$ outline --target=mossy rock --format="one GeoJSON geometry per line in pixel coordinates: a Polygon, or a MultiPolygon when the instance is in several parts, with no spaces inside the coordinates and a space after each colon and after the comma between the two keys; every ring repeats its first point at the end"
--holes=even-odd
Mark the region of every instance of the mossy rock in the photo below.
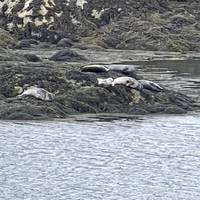
{"type": "Polygon", "coordinates": [[[10,33],[0,28],[0,46],[5,47],[7,46],[15,43],[15,39],[12,37],[10,33]]]}
{"type": "Polygon", "coordinates": [[[141,95],[139,91],[133,89],[132,91],[131,89],[132,95],[132,100],[131,104],[137,104],[142,101],[144,101],[144,99],[141,95]]]}
{"type": "Polygon", "coordinates": [[[22,93],[23,92],[23,88],[19,86],[15,86],[13,92],[13,96],[16,96],[22,93]]]}
{"type": "Polygon", "coordinates": [[[151,15],[150,18],[154,25],[155,24],[160,24],[161,22],[161,18],[159,13],[155,13],[151,15]]]}
{"type": "Polygon", "coordinates": [[[167,47],[170,51],[174,51],[183,53],[189,50],[189,45],[185,42],[187,41],[181,40],[173,40],[171,39],[167,41],[167,47]]]}

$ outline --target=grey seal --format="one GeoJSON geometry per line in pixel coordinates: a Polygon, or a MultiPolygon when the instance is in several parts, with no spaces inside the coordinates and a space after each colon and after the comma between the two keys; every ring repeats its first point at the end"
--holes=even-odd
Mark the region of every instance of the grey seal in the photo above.
{"type": "Polygon", "coordinates": [[[113,80],[115,81],[112,82],[112,86],[114,86],[118,84],[121,84],[129,87],[135,89],[142,90],[143,87],[142,84],[135,79],[131,77],[127,77],[125,76],[123,77],[119,77],[113,80]]]}
{"type": "Polygon", "coordinates": [[[46,90],[42,88],[34,87],[36,86],[30,86],[32,87],[28,87],[25,91],[24,90],[22,94],[18,95],[18,97],[31,96],[32,96],[38,99],[45,101],[51,101],[55,99],[55,94],[51,93],[46,90]]]}
{"type": "Polygon", "coordinates": [[[85,65],[87,66],[83,66],[81,70],[83,72],[93,72],[97,73],[108,72],[110,69],[107,67],[103,65],[85,65]]]}
{"type": "Polygon", "coordinates": [[[145,89],[157,92],[160,92],[164,89],[161,86],[156,83],[152,81],[146,80],[137,80],[131,77],[125,76],[123,77],[119,77],[113,80],[115,81],[112,82],[112,86],[119,84],[123,84],[124,85],[138,90],[141,91],[144,89],[145,89]]]}
{"type": "Polygon", "coordinates": [[[145,89],[152,90],[153,91],[160,92],[164,89],[156,83],[152,81],[146,80],[138,80],[138,82],[142,84],[144,90],[145,89]]]}

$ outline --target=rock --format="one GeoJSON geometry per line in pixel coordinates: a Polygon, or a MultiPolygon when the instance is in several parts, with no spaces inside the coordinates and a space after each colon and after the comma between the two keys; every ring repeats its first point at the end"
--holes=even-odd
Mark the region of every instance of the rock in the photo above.
{"type": "Polygon", "coordinates": [[[67,79],[76,81],[77,82],[82,82],[84,84],[89,85],[96,84],[97,82],[97,76],[95,74],[91,73],[87,73],[81,72],[77,70],[69,70],[71,71],[66,71],[66,74],[65,75],[67,79]]]}
{"type": "Polygon", "coordinates": [[[29,43],[35,45],[39,45],[40,44],[39,41],[38,41],[34,39],[28,39],[29,43]]]}
{"type": "Polygon", "coordinates": [[[15,120],[25,120],[48,119],[48,116],[46,115],[45,114],[42,107],[31,105],[22,105],[15,107],[11,105],[7,104],[7,108],[5,108],[2,110],[0,106],[0,119],[15,120]]]}
{"type": "Polygon", "coordinates": [[[185,16],[181,14],[176,14],[178,15],[173,15],[170,19],[172,24],[175,24],[182,27],[185,26],[187,26],[195,23],[195,18],[190,16],[188,17],[189,16],[185,16]]]}
{"type": "Polygon", "coordinates": [[[86,49],[97,51],[106,51],[106,49],[102,46],[95,44],[91,44],[81,43],[77,43],[79,44],[74,44],[74,46],[72,47],[77,48],[83,50],[88,50],[86,49]]]}
{"type": "MultiPolygon", "coordinates": [[[[29,39],[34,38],[43,42],[48,42],[52,44],[57,44],[58,47],[72,47],[71,41],[87,41],[85,45],[77,45],[77,48],[85,49],[92,48],[95,50],[101,49],[101,47],[108,48],[148,50],[161,50],[180,51],[180,45],[185,44],[181,51],[200,51],[199,38],[200,7],[197,0],[186,1],[170,0],[146,0],[145,2],[140,0],[126,0],[114,1],[110,0],[104,1],[94,0],[70,1],[66,2],[61,0],[53,1],[50,4],[40,0],[31,0],[31,2],[19,1],[13,1],[13,4],[8,1],[3,1],[0,5],[0,26],[8,30],[19,39],[29,39]],[[169,41],[176,41],[180,40],[183,41],[178,43],[169,44],[169,41]],[[93,47],[88,45],[99,45],[93,47]]],[[[25,45],[20,45],[16,48],[30,48],[25,45]]],[[[34,45],[37,45],[35,41],[34,45]]]]}
{"type": "Polygon", "coordinates": [[[87,59],[83,57],[85,56],[80,55],[76,52],[72,50],[68,49],[64,49],[62,50],[61,50],[55,53],[50,59],[50,60],[57,61],[69,61],[73,62],[82,60],[86,60],[87,59]]]}
{"type": "Polygon", "coordinates": [[[64,38],[60,40],[57,44],[58,47],[68,47],[68,48],[72,47],[72,41],[71,40],[67,38],[64,38]]]}
{"type": "Polygon", "coordinates": [[[4,30],[0,28],[0,47],[6,47],[10,45],[13,45],[15,42],[15,40],[13,36],[11,36],[11,34],[7,31],[4,30]]]}
{"type": "Polygon", "coordinates": [[[23,55],[28,61],[33,62],[42,62],[41,58],[38,56],[34,54],[25,54],[23,55]]]}
{"type": "MultiPolygon", "coordinates": [[[[139,91],[120,84],[113,87],[111,84],[104,84],[98,85],[98,80],[105,81],[110,77],[115,78],[124,76],[124,70],[113,71],[112,69],[107,72],[96,73],[92,72],[82,72],[82,67],[85,64],[80,60],[75,63],[61,63],[46,61],[42,62],[32,62],[25,60],[19,56],[11,56],[16,51],[0,49],[0,54],[7,53],[9,57],[12,57],[12,62],[0,62],[0,119],[39,119],[62,118],[67,118],[69,114],[90,113],[121,113],[136,114],[159,113],[183,113],[196,108],[192,99],[178,92],[170,91],[165,88],[160,92],[155,92],[145,89],[139,91]],[[23,98],[19,95],[26,86],[30,86],[32,85],[36,85],[40,88],[45,88],[45,91],[55,94],[53,101],[46,101],[46,99],[37,98],[33,95],[23,96],[23,98]]],[[[137,76],[134,71],[133,76],[137,76]]]]}
{"type": "Polygon", "coordinates": [[[19,41],[18,41],[14,47],[14,48],[19,49],[30,48],[31,47],[31,43],[30,40],[21,40],[19,41]]]}
{"type": "Polygon", "coordinates": [[[45,48],[46,49],[51,48],[51,44],[50,43],[42,42],[44,43],[40,43],[38,46],[38,48],[45,48]]]}
{"type": "Polygon", "coordinates": [[[24,57],[20,54],[16,52],[11,52],[10,49],[7,49],[0,47],[0,61],[23,61],[21,62],[25,61],[24,57]]]}

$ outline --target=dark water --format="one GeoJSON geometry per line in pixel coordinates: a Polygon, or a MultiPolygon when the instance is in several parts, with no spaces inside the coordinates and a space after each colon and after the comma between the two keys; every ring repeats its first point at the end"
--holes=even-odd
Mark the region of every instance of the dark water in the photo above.
{"type": "Polygon", "coordinates": [[[55,199],[72,200],[85,199],[89,200],[104,199],[110,199],[114,200],[119,199],[143,199],[147,200],[152,199],[162,199],[166,200],[176,199],[195,200],[200,199],[200,115],[196,114],[173,116],[168,115],[164,116],[148,116],[133,120],[114,120],[111,122],[95,121],[91,122],[78,122],[74,121],[62,122],[0,122],[0,199],[5,200],[14,200],[31,199],[50,200],[55,199]]]}

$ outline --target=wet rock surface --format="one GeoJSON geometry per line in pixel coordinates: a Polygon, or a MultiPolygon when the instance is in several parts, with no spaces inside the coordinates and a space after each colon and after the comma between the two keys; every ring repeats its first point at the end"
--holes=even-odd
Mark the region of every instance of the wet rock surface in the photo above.
{"type": "MultiPolygon", "coordinates": [[[[140,91],[121,85],[98,85],[97,78],[115,78],[127,75],[137,79],[143,78],[133,71],[122,68],[122,70],[112,68],[106,72],[89,72],[82,71],[83,66],[90,63],[87,61],[75,60],[69,62],[61,61],[53,61],[49,59],[55,50],[44,55],[45,50],[39,49],[36,47],[29,50],[8,50],[2,49],[2,56],[13,57],[0,63],[0,119],[22,119],[20,120],[33,119],[66,118],[71,114],[90,113],[125,113],[133,115],[137,114],[160,113],[183,113],[195,109],[193,100],[185,95],[171,90],[167,90],[167,85],[161,85],[165,89],[160,92],[155,92],[145,89],[140,91]],[[31,86],[35,86],[46,90],[56,95],[53,101],[45,101],[29,96],[19,97],[25,88],[31,86]],[[40,55],[41,60],[37,62],[31,62],[25,57],[27,51],[37,56],[40,55]]],[[[90,57],[82,52],[81,56],[90,57]]],[[[98,56],[98,50],[95,55],[98,56]]],[[[73,52],[77,52],[74,48],[73,52]]],[[[90,51],[92,55],[93,50],[90,51]]]]}
{"type": "Polygon", "coordinates": [[[57,61],[73,61],[71,62],[76,61],[85,60],[87,59],[83,57],[85,56],[80,55],[76,52],[72,50],[68,49],[63,49],[58,51],[53,55],[53,56],[49,58],[50,60],[57,61]]]}

